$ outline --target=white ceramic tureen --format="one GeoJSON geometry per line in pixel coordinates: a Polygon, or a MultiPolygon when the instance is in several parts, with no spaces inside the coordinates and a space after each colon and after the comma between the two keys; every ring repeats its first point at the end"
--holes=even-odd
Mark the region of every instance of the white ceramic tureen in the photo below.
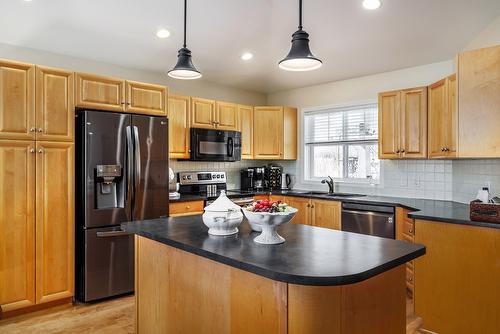
{"type": "Polygon", "coordinates": [[[226,195],[226,191],[222,190],[220,196],[211,204],[204,208],[204,213],[202,217],[204,223],[209,229],[208,233],[212,235],[224,236],[238,233],[238,226],[242,223],[243,215],[239,206],[231,201],[226,195]]]}

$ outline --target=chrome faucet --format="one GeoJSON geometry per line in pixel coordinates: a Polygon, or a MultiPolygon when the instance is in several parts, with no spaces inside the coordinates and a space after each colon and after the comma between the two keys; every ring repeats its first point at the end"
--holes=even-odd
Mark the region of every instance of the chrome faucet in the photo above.
{"type": "Polygon", "coordinates": [[[331,176],[328,176],[328,179],[324,179],[320,182],[323,184],[327,184],[329,188],[329,194],[333,194],[336,193],[337,184],[336,183],[331,176]]]}

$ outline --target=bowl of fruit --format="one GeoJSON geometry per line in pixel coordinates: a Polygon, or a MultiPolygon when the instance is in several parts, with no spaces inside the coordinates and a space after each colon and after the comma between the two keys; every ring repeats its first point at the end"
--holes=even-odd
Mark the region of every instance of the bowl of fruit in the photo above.
{"type": "Polygon", "coordinates": [[[243,212],[253,230],[262,233],[254,239],[255,242],[263,244],[278,244],[282,243],[286,240],[277,233],[277,227],[283,224],[290,222],[298,210],[280,201],[259,200],[243,208],[243,212]]]}

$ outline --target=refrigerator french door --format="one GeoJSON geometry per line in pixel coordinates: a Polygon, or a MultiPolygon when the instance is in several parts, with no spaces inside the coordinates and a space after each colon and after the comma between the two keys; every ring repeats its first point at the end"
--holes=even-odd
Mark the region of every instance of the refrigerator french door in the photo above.
{"type": "Polygon", "coordinates": [[[76,296],[79,301],[87,302],[132,292],[134,288],[134,242],[133,235],[120,230],[120,224],[127,221],[158,218],[168,215],[168,129],[166,117],[158,117],[89,110],[78,110],[76,121],[76,183],[76,218],[76,296]]]}

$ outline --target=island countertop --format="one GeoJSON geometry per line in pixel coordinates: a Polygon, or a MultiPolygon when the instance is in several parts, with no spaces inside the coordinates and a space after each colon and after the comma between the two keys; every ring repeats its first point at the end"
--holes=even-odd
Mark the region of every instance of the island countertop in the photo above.
{"type": "Polygon", "coordinates": [[[293,284],[319,286],[342,285],[360,282],[394,268],[425,254],[425,246],[388,239],[297,224],[286,224],[279,227],[278,231],[287,241],[280,245],[261,245],[252,241],[259,233],[252,232],[246,219],[240,226],[238,234],[224,237],[209,235],[207,227],[203,224],[201,215],[128,222],[121,225],[123,230],[236,268],[278,281],[293,284]]]}

